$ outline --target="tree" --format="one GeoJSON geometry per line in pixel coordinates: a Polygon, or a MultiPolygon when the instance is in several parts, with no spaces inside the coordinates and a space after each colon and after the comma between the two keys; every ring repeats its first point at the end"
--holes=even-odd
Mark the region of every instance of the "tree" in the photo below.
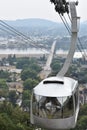
{"type": "Polygon", "coordinates": [[[54,74],[55,72],[55,75],[58,73],[61,67],[59,61],[54,61],[53,63],[52,61],[51,67],[53,71],[54,74]]]}
{"type": "Polygon", "coordinates": [[[22,107],[27,108],[28,107],[29,109],[30,102],[31,94],[30,90],[25,90],[23,91],[22,100],[22,107]]]}
{"type": "Polygon", "coordinates": [[[12,54],[8,55],[7,61],[8,61],[10,65],[14,65],[14,62],[16,62],[16,56],[14,55],[10,55],[12,54]]]}
{"type": "Polygon", "coordinates": [[[30,63],[30,62],[29,58],[21,58],[23,59],[18,59],[17,61],[16,68],[20,69],[24,69],[26,65],[28,67],[30,63]]]}
{"type": "Polygon", "coordinates": [[[24,69],[21,73],[21,79],[25,81],[26,79],[31,78],[33,79],[37,77],[37,74],[35,70],[28,69],[24,69]]]}
{"type": "Polygon", "coordinates": [[[30,90],[24,90],[23,92],[22,99],[25,100],[30,100],[31,94],[30,90]]]}
{"type": "Polygon", "coordinates": [[[5,100],[5,102],[4,100],[1,104],[0,102],[0,113],[8,113],[6,114],[11,115],[14,108],[13,109],[13,105],[5,100]]]}
{"type": "Polygon", "coordinates": [[[5,80],[4,79],[0,79],[0,89],[8,89],[8,87],[5,80]]]}
{"type": "Polygon", "coordinates": [[[24,86],[24,90],[32,90],[34,86],[35,87],[38,83],[38,81],[34,79],[28,78],[30,79],[25,80],[23,84],[24,86]]]}
{"type": "Polygon", "coordinates": [[[34,63],[29,66],[30,68],[31,69],[37,71],[35,72],[40,72],[42,70],[40,66],[38,64],[34,63]]]}
{"type": "Polygon", "coordinates": [[[28,112],[24,112],[20,107],[16,106],[14,106],[10,103],[5,101],[6,102],[2,102],[0,105],[0,130],[33,130],[33,126],[32,128],[29,124],[27,124],[29,121],[29,116],[30,116],[28,112]]]}
{"type": "Polygon", "coordinates": [[[81,117],[80,118],[79,120],[76,128],[80,130],[86,130],[87,128],[87,115],[85,115],[81,117]]]}
{"type": "Polygon", "coordinates": [[[4,79],[0,79],[0,96],[7,97],[8,95],[9,90],[5,80],[4,79]]]}
{"type": "Polygon", "coordinates": [[[3,130],[16,130],[15,127],[15,126],[12,121],[8,116],[6,113],[2,113],[1,115],[0,113],[0,129],[3,130]]]}
{"type": "Polygon", "coordinates": [[[79,115],[76,127],[72,130],[86,130],[87,128],[87,104],[83,106],[80,108],[80,110],[79,115]]]}
{"type": "Polygon", "coordinates": [[[6,71],[2,70],[0,70],[0,78],[3,79],[7,79],[8,78],[10,74],[6,71]]]}
{"type": "Polygon", "coordinates": [[[11,91],[10,90],[9,94],[8,98],[9,96],[9,101],[14,105],[15,105],[18,98],[18,97],[16,93],[16,91],[11,91]]]}

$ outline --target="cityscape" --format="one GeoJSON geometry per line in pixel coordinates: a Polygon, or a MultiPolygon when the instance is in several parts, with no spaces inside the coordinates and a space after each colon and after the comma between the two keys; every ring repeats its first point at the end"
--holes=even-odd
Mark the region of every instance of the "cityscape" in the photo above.
{"type": "MultiPolygon", "coordinates": [[[[36,127],[30,124],[30,118],[28,113],[30,112],[30,107],[29,109],[31,90],[42,80],[43,76],[41,73],[43,69],[46,70],[46,76],[53,76],[57,74],[64,62],[65,61],[70,44],[70,37],[66,30],[65,32],[62,24],[58,25],[49,21],[41,20],[44,25],[43,24],[41,28],[41,24],[37,26],[36,25],[35,23],[41,23],[40,19],[35,19],[37,20],[33,23],[32,28],[30,26],[29,28],[23,25],[23,27],[15,24],[12,26],[11,21],[10,22],[11,27],[15,27],[16,31],[19,30],[14,35],[6,31],[0,30],[0,113],[2,113],[2,115],[6,116],[5,114],[9,115],[9,117],[5,117],[5,118],[9,118],[14,117],[14,121],[12,118],[12,122],[8,125],[9,129],[9,130],[15,128],[14,129],[14,130],[18,129],[18,130],[22,129],[23,130],[34,130],[32,129],[36,127]],[[50,56],[52,52],[54,56],[52,61],[50,62],[49,54],[50,56]],[[51,48],[55,40],[56,42],[56,46],[52,51],[51,48]],[[64,30],[57,29],[61,26],[64,30]],[[4,106],[4,105],[6,105],[6,110],[4,106]],[[48,59],[49,59],[48,64],[47,61],[48,59]],[[15,126],[12,124],[15,123],[15,126]],[[19,32],[21,32],[20,34],[19,36],[19,32]],[[21,115],[22,112],[23,117],[21,115]],[[39,22],[35,22],[38,21],[39,20],[39,22]],[[21,120],[22,117],[23,119],[21,120]]],[[[68,71],[66,75],[75,79],[78,80],[79,84],[80,100],[80,105],[81,109],[77,125],[75,129],[80,128],[79,124],[83,111],[83,116],[85,116],[86,111],[83,110],[87,108],[87,59],[83,57],[84,56],[80,54],[83,53],[83,50],[87,50],[87,45],[86,27],[84,30],[84,24],[82,24],[81,28],[80,39],[83,44],[83,49],[81,53],[77,46],[76,52],[78,52],[79,56],[75,56],[68,71]]],[[[3,121],[7,120],[3,118],[2,121],[5,120],[3,121]]],[[[6,129],[7,125],[6,127],[5,125],[5,130],[8,130],[8,129],[6,129]]],[[[82,129],[79,130],[83,130],[83,125],[82,127],[81,125],[82,129]]],[[[86,122],[84,118],[83,122],[86,122]]],[[[6,21],[9,25],[9,21],[8,22],[6,21]]],[[[9,120],[8,124],[10,121],[10,118],[9,120]]],[[[33,21],[35,20],[34,18],[33,21]]]]}

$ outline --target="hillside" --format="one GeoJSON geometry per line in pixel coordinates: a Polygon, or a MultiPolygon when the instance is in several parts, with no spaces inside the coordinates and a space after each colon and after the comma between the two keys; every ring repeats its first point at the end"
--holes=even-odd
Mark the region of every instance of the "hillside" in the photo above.
{"type": "Polygon", "coordinates": [[[28,33],[29,35],[33,35],[37,33],[37,35],[41,35],[39,34],[44,35],[51,35],[55,36],[62,35],[67,35],[67,31],[62,23],[58,23],[51,21],[43,19],[32,18],[30,19],[24,19],[12,21],[6,21],[8,20],[4,21],[10,25],[10,26],[14,27],[20,31],[25,32],[23,33],[28,33]]]}
{"type": "MultiPolygon", "coordinates": [[[[4,21],[11,26],[12,26],[18,29],[24,31],[22,32],[27,32],[29,33],[33,31],[39,31],[40,34],[41,32],[45,34],[45,33],[48,34],[46,33],[50,34],[61,35],[59,36],[64,35],[68,35],[68,33],[63,23],[62,22],[60,23],[54,22],[49,20],[36,18],[32,18],[28,19],[22,19],[10,21],[6,20],[4,21]]],[[[81,35],[85,35],[87,32],[87,21],[86,21],[82,23],[80,23],[80,27],[79,34],[81,35]]],[[[2,27],[1,24],[0,27],[2,27]]]]}
{"type": "Polygon", "coordinates": [[[6,22],[12,26],[17,26],[24,27],[22,26],[27,27],[25,26],[30,27],[41,27],[45,26],[48,27],[53,26],[57,26],[58,24],[58,23],[47,20],[43,19],[31,18],[29,19],[22,19],[11,21],[7,21],[6,19],[5,23],[6,22]]]}
{"type": "MultiPolygon", "coordinates": [[[[35,32],[39,34],[39,36],[42,32],[42,35],[47,35],[47,34],[56,36],[60,35],[58,36],[64,36],[68,35],[68,33],[63,23],[62,22],[60,23],[54,22],[49,20],[36,18],[32,18],[28,19],[22,19],[10,21],[6,20],[4,21],[11,26],[16,28],[17,29],[21,31],[29,34],[34,35],[35,32]]],[[[80,29],[79,34],[81,35],[85,35],[87,32],[87,21],[86,21],[82,23],[80,23],[80,29]]],[[[0,31],[1,32],[0,34],[5,32],[0,31]]],[[[0,27],[2,27],[1,24],[0,27]]]]}

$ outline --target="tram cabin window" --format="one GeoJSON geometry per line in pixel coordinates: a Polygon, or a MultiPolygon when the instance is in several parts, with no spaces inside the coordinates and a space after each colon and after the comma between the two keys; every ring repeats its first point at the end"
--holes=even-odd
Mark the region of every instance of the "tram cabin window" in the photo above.
{"type": "Polygon", "coordinates": [[[33,109],[33,113],[34,115],[42,118],[55,119],[63,118],[67,118],[73,115],[74,113],[73,97],[72,96],[58,97],[49,97],[41,96],[34,94],[33,97],[33,105],[32,103],[33,109]]]}

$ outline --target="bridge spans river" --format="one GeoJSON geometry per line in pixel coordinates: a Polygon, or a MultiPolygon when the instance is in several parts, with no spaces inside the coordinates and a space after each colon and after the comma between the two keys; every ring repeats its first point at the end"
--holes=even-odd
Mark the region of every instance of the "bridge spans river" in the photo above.
{"type": "Polygon", "coordinates": [[[49,65],[51,65],[54,53],[55,52],[56,40],[55,40],[52,45],[49,56],[48,56],[46,64],[43,69],[40,73],[39,75],[41,79],[47,78],[48,76],[51,72],[51,66],[49,65]]]}

